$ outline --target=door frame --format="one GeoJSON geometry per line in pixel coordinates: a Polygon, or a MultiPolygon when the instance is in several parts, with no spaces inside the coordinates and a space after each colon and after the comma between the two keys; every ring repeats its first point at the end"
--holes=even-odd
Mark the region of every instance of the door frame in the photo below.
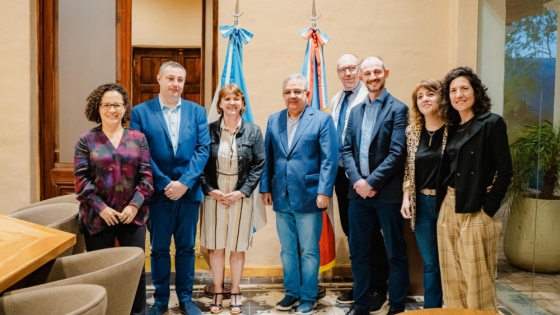
{"type": "MultiPolygon", "coordinates": [[[[39,158],[39,173],[40,200],[46,199],[74,191],[73,165],[69,163],[60,163],[59,145],[59,118],[58,53],[58,0],[37,1],[37,36],[38,106],[39,158]]],[[[132,0],[116,0],[116,82],[122,85],[130,92],[132,87],[132,47],[131,43],[132,19],[132,0]]],[[[212,65],[212,90],[216,89],[218,77],[217,73],[218,19],[219,0],[201,0],[203,9],[202,15],[202,33],[201,54],[202,60],[201,83],[201,98],[204,94],[205,73],[206,19],[206,11],[207,3],[211,1],[212,5],[212,57],[210,61],[212,65]]]]}

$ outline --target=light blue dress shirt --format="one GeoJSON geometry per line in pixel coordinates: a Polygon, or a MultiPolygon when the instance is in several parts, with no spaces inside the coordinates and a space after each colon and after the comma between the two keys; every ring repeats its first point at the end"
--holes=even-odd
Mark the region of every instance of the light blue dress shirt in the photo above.
{"type": "Polygon", "coordinates": [[[163,115],[167,125],[169,134],[171,138],[172,146],[173,146],[174,154],[176,154],[178,145],[179,137],[179,131],[181,120],[180,121],[181,113],[181,98],[178,102],[174,109],[164,104],[160,95],[158,98],[163,115]]]}
{"type": "Polygon", "coordinates": [[[372,138],[373,128],[376,122],[378,113],[381,106],[385,100],[388,94],[387,90],[385,88],[382,93],[378,97],[372,101],[369,100],[369,96],[365,101],[365,109],[364,116],[362,121],[361,134],[360,146],[359,151],[359,162],[361,175],[364,177],[368,177],[371,173],[369,169],[369,150],[372,138]]]}

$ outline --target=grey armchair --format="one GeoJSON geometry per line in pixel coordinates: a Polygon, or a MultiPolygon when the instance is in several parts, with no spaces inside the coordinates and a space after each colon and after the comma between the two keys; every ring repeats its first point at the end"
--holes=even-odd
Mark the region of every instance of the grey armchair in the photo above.
{"type": "Polygon", "coordinates": [[[48,288],[15,294],[10,294],[4,297],[0,298],[0,315],[20,315],[24,314],[59,315],[77,315],[81,314],[88,315],[105,315],[107,307],[107,294],[105,288],[97,285],[70,285],[53,288],[48,288]]]}
{"type": "Polygon", "coordinates": [[[107,290],[107,315],[113,315],[130,314],[130,312],[144,263],[144,253],[140,248],[132,247],[117,247],[89,252],[81,254],[57,258],[47,277],[46,283],[36,286],[9,292],[8,295],[29,292],[40,289],[55,287],[72,284],[94,284],[102,286],[107,290]]]}
{"type": "Polygon", "coordinates": [[[70,203],[79,204],[79,202],[76,198],[76,194],[68,194],[70,195],[65,195],[47,199],[34,203],[28,205],[17,209],[11,212],[13,213],[35,207],[49,204],[62,203],[70,203]]]}

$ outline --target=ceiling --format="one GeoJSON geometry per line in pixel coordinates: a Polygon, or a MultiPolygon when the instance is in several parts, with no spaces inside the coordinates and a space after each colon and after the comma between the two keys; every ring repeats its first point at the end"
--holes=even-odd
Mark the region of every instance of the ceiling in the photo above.
{"type": "Polygon", "coordinates": [[[551,0],[506,0],[506,25],[511,25],[515,21],[527,16],[538,14],[544,12],[545,9],[544,4],[553,1],[551,0]]]}

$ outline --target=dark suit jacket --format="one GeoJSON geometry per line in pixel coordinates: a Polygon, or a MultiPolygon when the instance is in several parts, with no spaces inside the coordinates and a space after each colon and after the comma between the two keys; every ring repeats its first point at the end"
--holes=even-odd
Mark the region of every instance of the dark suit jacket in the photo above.
{"type": "Polygon", "coordinates": [[[315,212],[325,210],[317,208],[316,199],[318,194],[332,196],[337,169],[338,153],[338,144],[336,130],[331,116],[323,112],[312,108],[308,106],[301,116],[293,139],[291,148],[288,147],[287,124],[287,108],[269,117],[265,139],[265,165],[260,185],[260,193],[272,192],[273,210],[282,211],[288,206],[300,213],[315,212]],[[288,193],[290,205],[283,204],[288,193]]]}
{"type": "MultiPolygon", "coordinates": [[[[404,170],[404,164],[406,157],[406,142],[405,131],[407,124],[408,107],[388,93],[378,112],[377,119],[374,125],[369,150],[369,168],[370,174],[365,180],[377,192],[376,196],[383,202],[393,204],[402,202],[402,189],[404,170]]],[[[352,187],[358,180],[363,178],[360,171],[359,160],[359,152],[361,137],[361,128],[366,104],[365,102],[351,109],[342,154],[343,163],[351,185],[348,195],[349,200],[360,197],[352,187]]]]}
{"type": "MultiPolygon", "coordinates": [[[[257,186],[261,177],[265,160],[263,136],[259,127],[242,119],[241,124],[236,136],[238,167],[238,177],[235,189],[243,193],[246,197],[250,197],[254,190],[257,186]]],[[[205,195],[215,189],[220,189],[217,179],[218,175],[216,164],[221,138],[221,127],[222,117],[209,125],[211,142],[210,149],[210,156],[201,178],[202,182],[202,188],[205,195]]]]}
{"type": "Polygon", "coordinates": [[[189,188],[182,198],[189,200],[201,201],[202,197],[200,178],[209,155],[209,135],[205,108],[193,102],[181,99],[181,117],[178,148],[176,154],[174,154],[171,140],[158,97],[133,107],[131,117],[131,127],[140,131],[145,134],[149,146],[155,191],[149,201],[154,201],[166,199],[163,189],[173,180],[181,182],[189,188]]]}

